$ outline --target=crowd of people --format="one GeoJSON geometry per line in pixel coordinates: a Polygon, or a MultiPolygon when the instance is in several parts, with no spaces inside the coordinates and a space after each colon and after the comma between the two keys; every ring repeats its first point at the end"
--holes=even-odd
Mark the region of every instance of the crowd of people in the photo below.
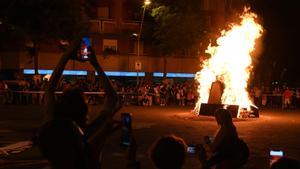
{"type": "MultiPolygon", "coordinates": [[[[195,98],[197,97],[196,86],[192,81],[187,81],[180,83],[160,82],[162,83],[150,84],[142,83],[137,88],[135,84],[127,85],[123,84],[116,81],[112,81],[115,89],[119,94],[122,100],[126,105],[133,104],[143,106],[147,106],[158,105],[162,106],[173,105],[185,106],[188,105],[193,106],[195,103],[195,98]]],[[[0,91],[2,100],[1,103],[8,104],[42,104],[43,98],[43,92],[48,81],[46,80],[41,81],[25,80],[16,81],[5,83],[5,81],[0,81],[0,86],[3,86],[0,91]]],[[[94,81],[92,82],[85,79],[69,80],[64,79],[60,81],[56,91],[64,91],[71,87],[79,87],[85,91],[87,96],[88,102],[90,104],[99,104],[104,94],[103,91],[103,86],[101,85],[101,81],[94,81]]]]}
{"type": "MultiPolygon", "coordinates": [[[[160,105],[161,106],[173,105],[184,106],[194,106],[198,96],[197,89],[197,85],[193,80],[189,80],[175,84],[173,81],[163,81],[156,83],[148,84],[150,83],[141,83],[137,88],[136,84],[123,84],[114,79],[113,84],[115,89],[119,94],[122,100],[125,105],[131,105],[129,104],[144,106],[160,105]]],[[[22,80],[11,82],[0,81],[0,104],[42,104],[43,98],[44,97],[43,92],[47,83],[47,80],[36,81],[30,79],[26,80],[22,80]]],[[[259,107],[268,107],[290,109],[300,108],[300,88],[290,88],[285,85],[281,87],[254,87],[249,90],[250,97],[255,105],[259,107]]],[[[99,104],[104,95],[102,86],[100,81],[91,81],[84,79],[71,79],[73,80],[62,79],[57,87],[57,91],[61,92],[71,87],[81,87],[86,93],[89,104],[99,104]]]]}
{"type": "Polygon", "coordinates": [[[291,109],[300,108],[300,88],[291,88],[285,85],[281,86],[283,87],[279,87],[277,86],[272,88],[266,87],[260,87],[262,88],[255,87],[250,91],[250,95],[251,95],[253,99],[253,103],[259,107],[267,107],[265,106],[274,107],[280,107],[284,109],[291,109]]]}

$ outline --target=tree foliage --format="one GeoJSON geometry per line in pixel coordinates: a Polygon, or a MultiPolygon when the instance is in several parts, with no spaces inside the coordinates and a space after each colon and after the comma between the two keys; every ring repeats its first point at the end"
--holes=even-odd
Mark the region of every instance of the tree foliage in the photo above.
{"type": "Polygon", "coordinates": [[[35,42],[47,41],[51,40],[64,39],[72,39],[79,34],[87,30],[87,26],[83,8],[82,8],[84,1],[78,0],[0,0],[0,19],[3,27],[5,26],[7,30],[12,30],[22,34],[25,38],[35,42]]]}
{"type": "Polygon", "coordinates": [[[3,38],[0,39],[0,45],[4,43],[12,44],[13,47],[17,43],[21,49],[24,49],[25,44],[27,41],[27,49],[34,62],[35,74],[38,74],[38,58],[39,44],[44,43],[49,43],[53,42],[56,43],[60,40],[67,40],[71,41],[86,34],[88,26],[87,21],[88,21],[85,13],[88,1],[92,2],[93,0],[0,0],[0,34],[3,38]]]}
{"type": "Polygon", "coordinates": [[[193,48],[194,45],[199,42],[204,32],[205,27],[204,26],[203,17],[200,11],[201,4],[199,0],[156,0],[153,4],[153,8],[151,14],[154,18],[155,22],[155,26],[153,35],[154,39],[154,45],[161,54],[166,55],[175,53],[193,48]]]}

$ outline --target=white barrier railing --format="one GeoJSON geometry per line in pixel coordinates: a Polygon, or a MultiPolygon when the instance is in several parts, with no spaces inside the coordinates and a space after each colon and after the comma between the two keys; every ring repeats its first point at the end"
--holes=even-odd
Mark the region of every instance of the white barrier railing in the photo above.
{"type": "MultiPolygon", "coordinates": [[[[271,106],[274,106],[276,103],[276,105],[281,107],[284,108],[284,105],[283,94],[262,94],[260,98],[259,99],[260,105],[266,106],[267,104],[271,104],[271,106]],[[275,99],[276,97],[277,99],[277,100],[275,99]],[[266,101],[269,100],[271,101],[266,101]],[[279,98],[280,96],[280,100],[279,98]]],[[[38,102],[40,102],[41,103],[44,96],[45,91],[11,91],[11,93],[19,94],[18,98],[11,98],[14,99],[20,99],[20,97],[22,97],[23,94],[29,94],[33,99],[33,95],[38,95],[34,97],[40,97],[38,102]]],[[[138,94],[134,92],[117,92],[117,94],[121,95],[125,95],[137,96],[138,94]]],[[[105,95],[105,92],[101,92],[84,92],[85,95],[105,95]]],[[[57,95],[64,93],[61,91],[56,91],[55,94],[59,94],[57,95]]],[[[250,94],[250,95],[254,100],[254,94],[250,94]]],[[[155,95],[152,93],[147,94],[153,96],[155,95]]],[[[4,95],[3,93],[0,97],[4,97],[4,95]]],[[[1,100],[3,100],[3,98],[0,99],[1,100]]],[[[12,95],[14,94],[10,94],[12,95]]],[[[1,101],[0,103],[1,105],[1,101]]]]}

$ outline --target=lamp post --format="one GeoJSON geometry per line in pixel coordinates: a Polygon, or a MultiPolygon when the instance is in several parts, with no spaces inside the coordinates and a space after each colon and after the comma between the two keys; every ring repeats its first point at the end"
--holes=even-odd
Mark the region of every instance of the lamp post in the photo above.
{"type": "Polygon", "coordinates": [[[137,37],[137,60],[136,64],[137,76],[137,89],[139,85],[139,70],[141,67],[140,56],[140,39],[142,31],[142,30],[144,19],[146,7],[151,4],[151,1],[149,0],[145,0],[144,3],[142,17],[141,23],[138,36],[137,37]],[[139,63],[140,65],[138,65],[139,63]]]}

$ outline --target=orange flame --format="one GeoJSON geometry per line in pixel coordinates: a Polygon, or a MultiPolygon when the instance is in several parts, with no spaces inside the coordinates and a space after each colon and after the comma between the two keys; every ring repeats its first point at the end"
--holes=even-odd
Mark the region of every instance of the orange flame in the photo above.
{"type": "Polygon", "coordinates": [[[207,103],[212,82],[218,80],[224,84],[224,89],[221,100],[223,104],[239,105],[240,109],[245,108],[250,109],[250,105],[253,105],[249,97],[247,90],[247,85],[252,67],[252,60],[250,53],[254,50],[255,42],[262,34],[263,30],[262,26],[255,22],[257,15],[249,11],[246,7],[241,17],[242,21],[238,24],[234,24],[230,25],[230,30],[226,31],[225,30],[221,31],[221,36],[217,40],[217,46],[213,46],[210,44],[205,52],[211,55],[211,57],[203,62],[203,69],[196,73],[195,79],[199,82],[198,91],[199,95],[197,103],[193,111],[199,113],[201,103],[207,103]]]}

